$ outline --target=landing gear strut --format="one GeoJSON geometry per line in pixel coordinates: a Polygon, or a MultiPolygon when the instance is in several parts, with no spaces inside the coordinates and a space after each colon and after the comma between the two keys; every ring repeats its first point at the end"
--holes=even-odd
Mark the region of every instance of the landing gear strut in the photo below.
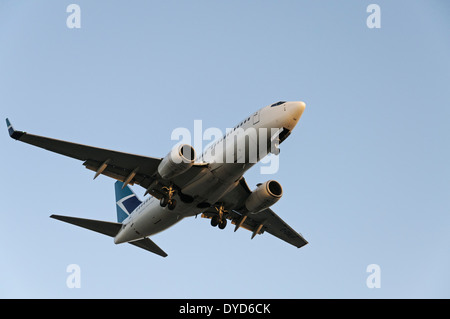
{"type": "Polygon", "coordinates": [[[223,229],[226,227],[227,223],[227,221],[225,217],[224,218],[224,213],[226,213],[227,212],[223,206],[223,205],[218,206],[220,207],[215,207],[218,212],[218,215],[214,215],[211,220],[211,225],[214,227],[218,226],[220,228],[218,229],[223,229]]]}
{"type": "Polygon", "coordinates": [[[164,186],[163,189],[167,190],[167,194],[160,199],[160,206],[162,207],[166,207],[167,205],[169,210],[173,210],[176,206],[176,200],[173,198],[176,192],[176,190],[171,186],[168,187],[164,186]]]}

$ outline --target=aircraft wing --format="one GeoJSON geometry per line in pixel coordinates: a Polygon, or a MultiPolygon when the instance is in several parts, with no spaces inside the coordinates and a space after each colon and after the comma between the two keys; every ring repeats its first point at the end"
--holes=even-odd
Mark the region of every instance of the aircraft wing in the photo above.
{"type": "MultiPolygon", "coordinates": [[[[236,225],[235,231],[240,228],[246,229],[252,232],[252,240],[257,234],[261,234],[266,231],[272,235],[298,248],[302,247],[308,243],[301,234],[298,233],[277,215],[273,210],[269,208],[254,214],[249,213],[243,214],[235,210],[227,213],[226,217],[231,220],[232,224],[236,225]]],[[[218,213],[216,212],[218,211],[208,210],[201,214],[205,218],[211,218],[218,213]]]]}
{"type": "MultiPolygon", "coordinates": [[[[247,217],[240,227],[245,228],[253,232],[253,237],[257,234],[266,231],[274,236],[287,242],[293,245],[298,248],[302,247],[308,243],[303,237],[302,235],[298,233],[293,229],[275,213],[269,208],[268,208],[255,214],[248,213],[247,217]]],[[[239,221],[235,222],[239,224],[239,221]]]]}
{"type": "MultiPolygon", "coordinates": [[[[11,138],[29,144],[63,155],[83,161],[83,164],[86,168],[96,172],[94,179],[101,174],[132,185],[137,184],[147,189],[152,185],[152,189],[148,190],[151,195],[160,198],[162,193],[161,188],[170,181],[158,180],[157,170],[162,158],[157,158],[138,155],[115,151],[51,138],[35,135],[20,131],[14,130],[8,118],[6,121],[11,138]]],[[[190,170],[178,178],[174,183],[187,181],[197,175],[204,166],[200,165],[192,170],[190,170]]],[[[181,187],[184,185],[177,185],[181,187]]]]}
{"type": "MultiPolygon", "coordinates": [[[[257,234],[261,234],[265,231],[282,240],[299,248],[309,243],[304,239],[302,235],[298,233],[277,215],[272,209],[268,208],[256,213],[252,213],[247,211],[244,205],[245,201],[251,192],[243,176],[238,182],[235,187],[222,197],[219,201],[220,202],[224,203],[225,207],[231,209],[225,215],[226,218],[231,220],[232,224],[236,225],[235,231],[240,228],[246,229],[252,232],[252,240],[257,234]]],[[[211,218],[218,213],[216,209],[209,209],[202,213],[202,217],[211,218]]]]}

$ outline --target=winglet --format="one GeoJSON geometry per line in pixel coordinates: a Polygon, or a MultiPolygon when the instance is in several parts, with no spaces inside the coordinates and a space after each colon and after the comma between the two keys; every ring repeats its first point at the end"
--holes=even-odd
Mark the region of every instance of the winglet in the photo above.
{"type": "Polygon", "coordinates": [[[14,129],[11,124],[8,118],[6,118],[6,122],[9,134],[10,134],[11,137],[14,132],[14,129]]]}
{"type": "Polygon", "coordinates": [[[15,131],[11,123],[8,118],[6,118],[6,122],[9,134],[11,138],[18,140],[26,132],[15,131]]]}

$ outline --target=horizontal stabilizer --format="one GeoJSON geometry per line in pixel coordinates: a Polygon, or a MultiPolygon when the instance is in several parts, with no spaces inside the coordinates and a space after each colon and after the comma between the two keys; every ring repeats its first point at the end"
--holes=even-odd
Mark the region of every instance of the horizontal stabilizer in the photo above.
{"type": "Polygon", "coordinates": [[[152,241],[149,238],[145,238],[137,241],[129,242],[129,244],[131,244],[154,253],[163,257],[167,257],[168,255],[158,246],[152,241]]]}
{"type": "MultiPolygon", "coordinates": [[[[84,228],[106,235],[111,237],[115,237],[120,230],[123,224],[118,223],[103,221],[88,219],[66,216],[56,215],[52,215],[49,217],[65,222],[84,228]]],[[[152,241],[148,238],[143,238],[143,239],[131,242],[130,244],[154,253],[163,257],[167,257],[167,254],[158,246],[152,241]]]]}
{"type": "Polygon", "coordinates": [[[95,220],[65,216],[56,215],[52,215],[49,217],[62,221],[84,228],[106,235],[111,237],[115,237],[121,228],[122,224],[118,223],[110,222],[95,220]]]}

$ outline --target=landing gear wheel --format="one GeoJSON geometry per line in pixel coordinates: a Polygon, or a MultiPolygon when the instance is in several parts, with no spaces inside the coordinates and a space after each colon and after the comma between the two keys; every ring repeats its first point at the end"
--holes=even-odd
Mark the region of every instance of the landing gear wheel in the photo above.
{"type": "Polygon", "coordinates": [[[168,198],[164,196],[164,198],[163,196],[160,200],[160,206],[162,207],[166,207],[169,203],[169,202],[168,198]]]}
{"type": "Polygon", "coordinates": [[[164,207],[168,206],[169,210],[171,210],[175,209],[176,203],[176,199],[175,201],[174,197],[176,193],[176,189],[171,185],[169,186],[164,186],[163,189],[164,189],[166,194],[161,198],[160,203],[161,206],[164,207]]]}
{"type": "Polygon", "coordinates": [[[226,219],[222,219],[219,223],[218,225],[219,229],[223,229],[225,228],[227,224],[227,220],[226,219]]]}
{"type": "Polygon", "coordinates": [[[175,209],[176,205],[176,200],[174,199],[170,200],[169,199],[168,205],[168,209],[171,210],[175,209]]]}
{"type": "Polygon", "coordinates": [[[213,216],[211,219],[211,226],[216,227],[219,223],[219,217],[217,216],[213,216]]]}

